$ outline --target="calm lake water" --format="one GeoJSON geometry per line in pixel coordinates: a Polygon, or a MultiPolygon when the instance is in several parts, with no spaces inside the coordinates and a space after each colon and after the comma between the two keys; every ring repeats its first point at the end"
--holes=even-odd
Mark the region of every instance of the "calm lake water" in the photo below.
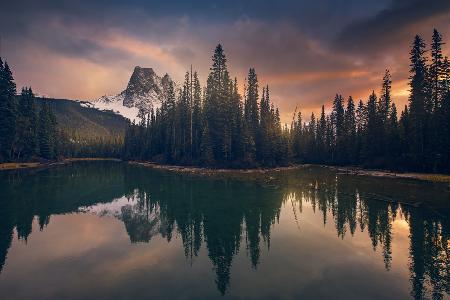
{"type": "Polygon", "coordinates": [[[114,162],[80,162],[45,170],[0,173],[0,299],[198,299],[225,298],[368,299],[449,298],[450,290],[450,192],[448,186],[414,181],[355,177],[316,167],[262,176],[251,175],[247,178],[207,178],[177,174],[114,162]]]}

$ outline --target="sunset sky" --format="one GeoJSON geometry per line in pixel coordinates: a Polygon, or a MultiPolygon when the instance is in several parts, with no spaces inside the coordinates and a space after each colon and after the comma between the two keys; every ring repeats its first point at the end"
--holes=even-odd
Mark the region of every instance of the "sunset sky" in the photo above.
{"type": "MultiPolygon", "coordinates": [[[[116,94],[125,88],[134,66],[151,67],[159,74],[169,73],[176,81],[181,81],[190,64],[199,71],[203,86],[210,67],[212,52],[217,43],[223,43],[232,77],[236,76],[242,85],[249,67],[255,67],[261,84],[269,84],[273,101],[280,108],[285,123],[292,117],[295,106],[299,106],[304,115],[309,116],[311,111],[318,112],[323,103],[329,108],[335,93],[365,100],[372,90],[379,91],[384,69],[389,68],[393,76],[394,100],[401,106],[407,102],[408,58],[409,46],[415,34],[421,34],[429,44],[434,26],[442,33],[445,41],[450,42],[450,0],[389,0],[367,1],[356,0],[304,1],[285,0],[269,1],[187,1],[183,0],[163,1],[128,0],[96,1],[79,0],[68,3],[48,0],[36,1],[17,0],[2,2],[0,12],[1,55],[11,65],[18,87],[31,85],[36,93],[50,97],[92,100],[106,94],[116,94]]],[[[444,45],[444,54],[450,54],[450,45],[444,45]]]]}

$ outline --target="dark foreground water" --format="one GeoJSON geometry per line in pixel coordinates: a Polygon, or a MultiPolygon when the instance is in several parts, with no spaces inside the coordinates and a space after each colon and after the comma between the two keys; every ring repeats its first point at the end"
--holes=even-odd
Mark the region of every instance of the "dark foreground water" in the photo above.
{"type": "Polygon", "coordinates": [[[264,177],[252,176],[247,180],[226,178],[215,179],[169,173],[113,162],[82,162],[46,170],[0,173],[0,299],[189,299],[234,298],[369,299],[450,298],[450,257],[449,220],[450,194],[448,186],[410,181],[353,177],[318,168],[312,168],[264,177]]]}

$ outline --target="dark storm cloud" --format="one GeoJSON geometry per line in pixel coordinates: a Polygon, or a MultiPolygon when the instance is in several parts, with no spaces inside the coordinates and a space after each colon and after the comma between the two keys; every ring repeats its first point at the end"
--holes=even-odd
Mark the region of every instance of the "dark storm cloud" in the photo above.
{"type": "Polygon", "coordinates": [[[343,30],[338,36],[335,42],[335,47],[340,50],[366,55],[376,54],[381,50],[388,48],[398,48],[399,43],[410,42],[415,34],[422,33],[423,29],[420,27],[425,27],[429,34],[433,27],[442,26],[441,30],[447,31],[450,24],[450,1],[444,0],[397,0],[392,3],[390,7],[379,12],[371,18],[359,20],[352,23],[343,30]],[[427,22],[431,26],[419,26],[427,22]]]}

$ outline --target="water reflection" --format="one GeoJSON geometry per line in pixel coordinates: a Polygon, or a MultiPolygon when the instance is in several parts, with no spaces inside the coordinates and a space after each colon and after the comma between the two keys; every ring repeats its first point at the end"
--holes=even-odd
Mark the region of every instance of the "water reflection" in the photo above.
{"type": "Polygon", "coordinates": [[[51,220],[51,216],[70,213],[94,213],[102,217],[115,217],[123,222],[131,243],[151,243],[154,236],[164,237],[169,243],[175,236],[180,236],[186,258],[193,265],[203,245],[215,272],[216,287],[224,295],[230,285],[232,261],[240,251],[245,251],[253,268],[257,271],[263,246],[270,251],[271,232],[277,225],[283,205],[291,207],[297,227],[302,231],[302,210],[305,204],[310,205],[316,214],[322,215],[323,224],[331,223],[335,225],[337,238],[352,238],[356,231],[366,232],[370,238],[373,250],[380,249],[386,270],[390,270],[392,263],[393,222],[403,218],[409,226],[409,265],[411,296],[417,299],[427,298],[440,299],[450,294],[450,250],[448,208],[448,190],[442,187],[415,182],[394,183],[390,180],[355,178],[321,169],[312,168],[301,172],[293,172],[259,180],[245,181],[230,179],[209,179],[170,174],[117,163],[94,163],[90,162],[40,171],[2,174],[0,186],[0,274],[4,266],[15,231],[19,239],[26,242],[32,231],[33,219],[37,217],[40,230],[44,230],[51,220]]]}

